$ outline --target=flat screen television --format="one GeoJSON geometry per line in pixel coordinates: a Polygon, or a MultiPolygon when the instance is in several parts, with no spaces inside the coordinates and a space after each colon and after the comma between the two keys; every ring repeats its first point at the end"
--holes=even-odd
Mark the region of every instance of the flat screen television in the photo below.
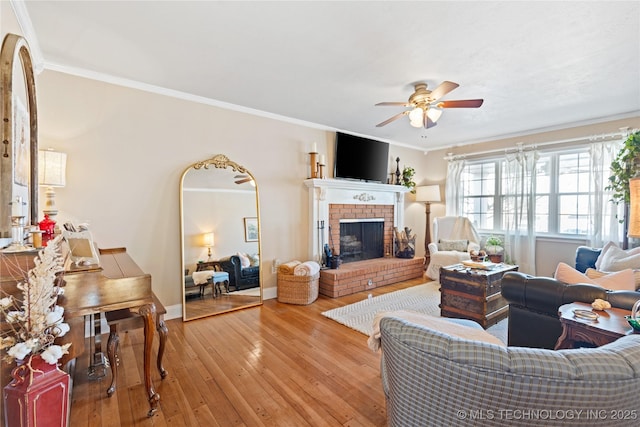
{"type": "Polygon", "coordinates": [[[386,183],[387,181],[389,157],[389,144],[384,142],[337,132],[336,134],[334,178],[347,179],[386,183]]]}

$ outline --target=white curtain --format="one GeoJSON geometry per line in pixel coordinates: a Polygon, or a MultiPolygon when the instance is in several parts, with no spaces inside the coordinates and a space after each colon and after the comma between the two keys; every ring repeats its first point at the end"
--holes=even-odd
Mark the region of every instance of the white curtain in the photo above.
{"type": "Polygon", "coordinates": [[[505,238],[505,255],[506,261],[519,265],[519,271],[530,274],[535,275],[535,250],[536,244],[535,221],[536,191],[536,165],[538,158],[537,151],[522,151],[506,155],[503,180],[504,184],[503,223],[505,238]]]}
{"type": "Polygon", "coordinates": [[[624,218],[624,204],[617,205],[610,201],[612,192],[604,190],[608,184],[608,179],[611,174],[610,165],[619,151],[623,146],[623,140],[600,143],[591,143],[589,148],[591,167],[591,184],[593,191],[589,201],[588,244],[593,247],[601,247],[609,241],[616,242],[620,247],[623,237],[624,227],[620,220],[624,218]]]}
{"type": "Polygon", "coordinates": [[[448,164],[447,175],[445,187],[445,212],[446,216],[460,216],[463,210],[462,207],[463,198],[461,184],[461,177],[465,164],[465,160],[450,160],[448,164]]]}

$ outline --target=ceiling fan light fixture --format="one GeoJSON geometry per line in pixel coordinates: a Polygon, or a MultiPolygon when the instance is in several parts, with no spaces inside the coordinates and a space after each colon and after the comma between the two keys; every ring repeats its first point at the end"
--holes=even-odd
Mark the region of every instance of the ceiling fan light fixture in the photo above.
{"type": "Polygon", "coordinates": [[[410,121],[415,122],[413,121],[418,122],[422,121],[423,114],[423,110],[419,107],[415,107],[414,109],[409,112],[409,117],[410,121]]]}
{"type": "Polygon", "coordinates": [[[422,108],[418,107],[416,107],[409,113],[409,117],[411,126],[418,128],[423,126],[423,112],[422,108]]]}
{"type": "Polygon", "coordinates": [[[420,128],[423,127],[423,121],[421,120],[410,120],[410,125],[416,128],[420,128]]]}
{"type": "Polygon", "coordinates": [[[442,113],[443,112],[441,108],[435,107],[430,107],[427,111],[427,116],[435,123],[441,117],[442,113]]]}

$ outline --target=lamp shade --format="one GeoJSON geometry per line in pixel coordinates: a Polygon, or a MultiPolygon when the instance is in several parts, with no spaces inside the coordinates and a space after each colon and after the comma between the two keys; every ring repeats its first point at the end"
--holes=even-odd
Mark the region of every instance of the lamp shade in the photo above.
{"type": "Polygon", "coordinates": [[[426,186],[421,186],[416,188],[416,201],[423,202],[441,202],[440,193],[440,189],[439,185],[428,185],[426,186]]]}
{"type": "Polygon", "coordinates": [[[629,180],[630,199],[628,233],[628,237],[633,238],[640,238],[640,177],[636,177],[629,180]]]}
{"type": "Polygon", "coordinates": [[[214,234],[213,232],[210,232],[203,234],[203,246],[208,247],[213,247],[214,245],[214,234]]]}
{"type": "Polygon", "coordinates": [[[424,112],[422,108],[418,107],[416,107],[409,113],[410,125],[418,128],[423,126],[424,120],[424,112]]]}
{"type": "Polygon", "coordinates": [[[435,107],[430,107],[426,114],[435,124],[442,114],[443,110],[441,108],[435,107]]]}
{"type": "Polygon", "coordinates": [[[66,176],[66,153],[63,153],[51,150],[40,150],[38,156],[38,164],[39,184],[50,187],[64,187],[66,184],[65,174],[66,176]]]}

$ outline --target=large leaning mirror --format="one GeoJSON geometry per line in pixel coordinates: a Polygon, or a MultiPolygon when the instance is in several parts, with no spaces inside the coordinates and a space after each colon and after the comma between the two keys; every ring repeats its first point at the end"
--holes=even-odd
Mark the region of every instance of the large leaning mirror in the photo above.
{"type": "Polygon", "coordinates": [[[253,175],[244,167],[232,161],[224,155],[217,155],[212,158],[192,164],[182,174],[180,185],[180,208],[181,226],[183,317],[185,321],[262,304],[262,275],[260,269],[260,223],[258,189],[253,175]]]}
{"type": "Polygon", "coordinates": [[[34,75],[32,61],[28,45],[24,38],[15,34],[6,34],[0,52],[1,96],[0,106],[2,142],[0,146],[0,213],[0,239],[12,237],[12,215],[19,212],[23,217],[20,221],[22,226],[38,223],[38,167],[37,113],[34,75]],[[11,215],[5,214],[9,209],[11,203],[11,215]]]}

